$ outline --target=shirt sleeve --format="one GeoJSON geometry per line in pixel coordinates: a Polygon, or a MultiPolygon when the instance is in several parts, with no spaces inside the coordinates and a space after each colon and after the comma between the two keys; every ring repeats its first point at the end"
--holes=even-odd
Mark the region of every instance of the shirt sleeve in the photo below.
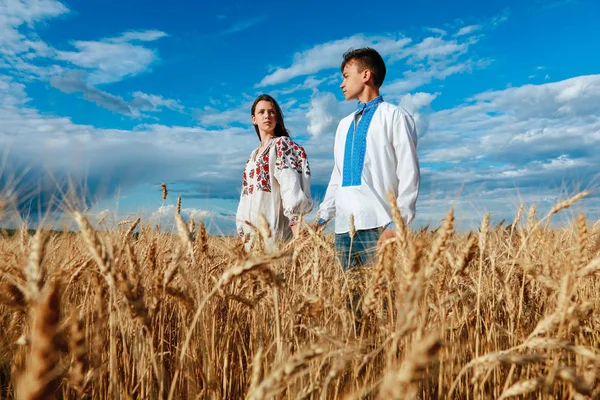
{"type": "Polygon", "coordinates": [[[396,166],[396,172],[398,180],[397,197],[397,205],[406,224],[410,223],[414,219],[416,212],[416,203],[420,187],[420,169],[417,154],[417,133],[414,120],[410,114],[403,110],[399,110],[395,117],[393,125],[393,143],[397,161],[396,166]]]}
{"type": "Polygon", "coordinates": [[[309,213],[314,205],[310,196],[310,170],[307,157],[303,148],[286,137],[282,137],[276,141],[276,159],[274,171],[274,177],[279,183],[284,215],[290,220],[290,225],[296,224],[299,216],[309,213]]]}
{"type": "Polygon", "coordinates": [[[242,210],[244,206],[244,191],[247,185],[247,181],[245,169],[247,168],[245,164],[242,183],[242,187],[240,195],[240,199],[237,210],[236,215],[236,231],[239,236],[243,236],[244,234],[242,226],[244,222],[242,215],[242,210]]]}
{"type": "Polygon", "coordinates": [[[323,200],[320,205],[319,212],[319,217],[321,221],[325,222],[330,220],[335,217],[336,211],[335,198],[337,190],[340,184],[341,178],[341,172],[339,167],[336,161],[334,159],[334,164],[330,179],[326,191],[325,196],[323,200]]]}
{"type": "Polygon", "coordinates": [[[335,151],[339,128],[338,124],[338,131],[336,131],[336,135],[334,143],[334,164],[330,178],[323,201],[321,203],[319,209],[319,224],[323,224],[334,218],[336,214],[336,206],[335,201],[336,193],[341,182],[341,170],[338,163],[340,160],[335,159],[335,151]]]}

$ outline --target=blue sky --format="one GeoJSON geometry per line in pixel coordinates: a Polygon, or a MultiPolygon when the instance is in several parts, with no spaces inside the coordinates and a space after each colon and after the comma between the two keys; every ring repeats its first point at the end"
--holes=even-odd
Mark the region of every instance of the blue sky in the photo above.
{"type": "MultiPolygon", "coordinates": [[[[492,212],[493,220],[512,219],[520,201],[546,211],[555,201],[584,188],[595,188],[600,165],[600,55],[594,50],[600,38],[600,3],[590,0],[536,0],[524,2],[437,1],[403,2],[210,2],[114,1],[0,0],[0,147],[3,151],[2,192],[6,197],[16,189],[29,195],[19,205],[35,214],[66,180],[83,183],[95,200],[89,212],[95,217],[109,213],[114,220],[137,214],[154,219],[171,218],[176,195],[182,195],[184,214],[210,223],[212,231],[230,233],[241,184],[241,172],[249,152],[259,144],[250,123],[249,109],[254,97],[266,91],[280,102],[293,137],[306,148],[313,172],[314,196],[321,199],[331,170],[333,137],[338,120],[355,108],[341,97],[339,64],[344,50],[370,45],[382,53],[389,69],[382,91],[384,99],[407,109],[418,121],[422,184],[415,225],[435,224],[454,206],[462,227],[475,227],[485,212],[492,212]],[[164,206],[160,197],[160,182],[167,182],[171,194],[164,206]]],[[[600,216],[600,200],[596,191],[579,206],[593,218],[600,216]]]]}

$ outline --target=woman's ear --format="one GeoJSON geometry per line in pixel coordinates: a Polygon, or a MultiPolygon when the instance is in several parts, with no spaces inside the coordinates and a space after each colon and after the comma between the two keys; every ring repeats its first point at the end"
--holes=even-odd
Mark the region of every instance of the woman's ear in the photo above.
{"type": "Polygon", "coordinates": [[[256,119],[254,115],[252,115],[252,121],[253,125],[256,125],[256,119]]]}

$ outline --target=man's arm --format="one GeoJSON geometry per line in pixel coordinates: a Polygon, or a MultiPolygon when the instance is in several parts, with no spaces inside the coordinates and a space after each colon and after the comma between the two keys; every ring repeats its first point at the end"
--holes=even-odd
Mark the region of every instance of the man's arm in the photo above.
{"type": "MultiPolygon", "coordinates": [[[[404,223],[408,224],[414,219],[416,212],[416,203],[420,187],[420,168],[416,150],[417,144],[417,134],[414,119],[409,114],[404,111],[399,110],[394,119],[392,137],[392,142],[396,157],[396,172],[398,179],[398,183],[396,203],[401,213],[404,223]]],[[[387,225],[378,242],[378,247],[386,240],[394,237],[394,229],[396,228],[393,221],[387,225]]]]}
{"type": "Polygon", "coordinates": [[[416,212],[416,203],[420,188],[420,170],[417,152],[417,133],[414,119],[405,111],[399,110],[395,117],[393,128],[393,144],[397,162],[396,165],[396,173],[398,178],[397,199],[397,204],[406,225],[414,219],[416,212]]]}
{"type": "Polygon", "coordinates": [[[335,203],[335,199],[336,193],[341,181],[341,171],[334,158],[334,164],[329,183],[326,192],[325,196],[319,207],[319,216],[318,225],[322,225],[326,223],[330,220],[335,217],[336,209],[335,203]]]}
{"type": "Polygon", "coordinates": [[[319,219],[315,223],[316,226],[323,226],[336,216],[336,208],[335,199],[338,188],[341,183],[341,170],[339,166],[339,161],[336,156],[336,152],[340,129],[339,123],[335,133],[334,146],[333,150],[334,154],[334,163],[327,189],[323,200],[320,205],[318,213],[319,219]]]}

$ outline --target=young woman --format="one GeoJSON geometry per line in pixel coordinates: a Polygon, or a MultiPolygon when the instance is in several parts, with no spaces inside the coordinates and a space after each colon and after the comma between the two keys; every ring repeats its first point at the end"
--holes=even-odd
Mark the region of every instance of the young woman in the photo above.
{"type": "MultiPolygon", "coordinates": [[[[273,250],[279,242],[289,240],[298,228],[299,217],[311,211],[313,205],[310,193],[310,170],[306,154],[303,148],[291,140],[285,127],[283,115],[279,106],[273,97],[263,94],[254,101],[251,111],[252,122],[260,142],[260,146],[252,151],[244,169],[241,195],[236,218],[237,232],[242,237],[247,235],[252,239],[260,223],[260,214],[262,213],[269,225],[272,235],[266,240],[265,245],[268,250],[273,250]]],[[[247,248],[251,248],[251,242],[248,242],[247,248]]]]}

